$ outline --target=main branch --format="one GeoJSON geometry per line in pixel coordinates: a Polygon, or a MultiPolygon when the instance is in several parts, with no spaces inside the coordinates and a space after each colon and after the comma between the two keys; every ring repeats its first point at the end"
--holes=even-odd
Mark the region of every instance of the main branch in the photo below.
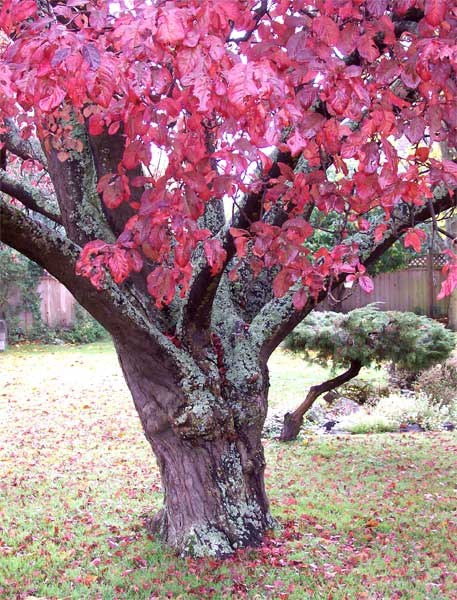
{"type": "MultiPolygon", "coordinates": [[[[273,163],[260,190],[246,195],[239,208],[235,213],[231,222],[221,229],[216,237],[220,240],[226,252],[225,263],[218,275],[213,276],[206,261],[203,256],[200,264],[194,265],[195,274],[190,287],[182,321],[182,326],[185,339],[192,345],[192,339],[198,339],[198,345],[203,345],[208,341],[204,333],[209,331],[213,301],[217,293],[222,277],[226,277],[230,264],[236,253],[234,241],[229,228],[249,229],[250,224],[261,219],[265,193],[272,180],[280,175],[279,162],[290,164],[293,160],[291,155],[277,152],[273,163]]],[[[283,221],[288,217],[284,212],[283,221]]]]}
{"type": "Polygon", "coordinates": [[[2,141],[4,141],[6,149],[12,154],[24,160],[33,160],[39,162],[43,167],[47,168],[47,160],[40,143],[38,139],[34,138],[25,139],[23,138],[19,129],[12,119],[5,119],[5,123],[7,127],[7,132],[2,137],[2,141]]]}
{"type": "Polygon", "coordinates": [[[2,169],[0,169],[0,191],[20,201],[26,208],[42,215],[54,222],[58,224],[62,224],[61,216],[55,198],[41,190],[36,186],[25,180],[14,177],[2,169]]]}

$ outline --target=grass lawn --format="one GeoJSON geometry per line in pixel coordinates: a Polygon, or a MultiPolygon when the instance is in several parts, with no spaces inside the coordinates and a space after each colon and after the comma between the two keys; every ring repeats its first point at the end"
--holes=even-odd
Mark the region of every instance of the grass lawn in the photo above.
{"type": "MultiPolygon", "coordinates": [[[[152,455],[144,438],[110,343],[78,347],[27,346],[0,354],[0,598],[11,600],[30,598],[90,600],[189,598],[316,599],[457,599],[457,437],[456,433],[406,434],[314,438],[306,444],[266,442],[267,480],[273,512],[282,526],[259,550],[242,552],[229,561],[195,561],[176,558],[144,533],[141,515],[161,506],[160,482],[152,455]]],[[[327,373],[279,351],[272,359],[272,404],[295,405],[307,387],[327,373]]]]}

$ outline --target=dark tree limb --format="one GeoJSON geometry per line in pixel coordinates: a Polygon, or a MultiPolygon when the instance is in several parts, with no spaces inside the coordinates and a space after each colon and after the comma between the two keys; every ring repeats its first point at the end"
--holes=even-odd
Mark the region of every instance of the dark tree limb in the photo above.
{"type": "Polygon", "coordinates": [[[454,243],[456,239],[454,235],[445,230],[440,227],[436,227],[437,231],[449,239],[454,243]]]}
{"type": "Polygon", "coordinates": [[[349,369],[336,377],[317,385],[312,386],[303,402],[293,412],[285,414],[282,431],[279,439],[282,441],[291,441],[296,439],[303,424],[303,419],[305,414],[311,407],[318,397],[325,393],[335,389],[354,378],[359,374],[362,364],[359,360],[352,360],[349,369]]]}
{"type": "Polygon", "coordinates": [[[118,286],[108,279],[103,289],[99,290],[94,287],[88,278],[76,275],[76,263],[79,257],[81,248],[69,239],[19,210],[0,197],[0,241],[21,253],[42,267],[62,283],[74,296],[78,302],[114,336],[119,340],[133,338],[149,347],[152,355],[156,356],[158,374],[162,367],[164,373],[169,369],[176,371],[182,362],[181,353],[159,329],[155,323],[149,321],[135,300],[128,292],[127,288],[118,286]]]}
{"type": "Polygon", "coordinates": [[[26,140],[22,137],[19,129],[12,119],[4,119],[8,130],[1,136],[2,140],[5,144],[5,148],[12,154],[24,160],[33,160],[39,162],[43,167],[47,168],[47,160],[40,143],[38,139],[34,138],[30,138],[26,140]]]}
{"type": "Polygon", "coordinates": [[[426,222],[433,217],[433,214],[437,215],[447,210],[456,206],[456,202],[455,192],[452,196],[446,189],[445,191],[438,187],[434,192],[434,198],[433,202],[417,207],[407,216],[399,216],[397,220],[397,225],[388,232],[383,241],[376,245],[373,239],[368,250],[364,254],[362,262],[367,268],[375,263],[411,226],[411,216],[413,220],[413,226],[426,222]]]}
{"type": "Polygon", "coordinates": [[[102,239],[109,243],[115,242],[115,236],[107,221],[102,209],[101,201],[97,189],[97,174],[85,127],[75,122],[72,126],[72,135],[83,143],[83,150],[79,152],[72,152],[70,157],[63,162],[59,160],[57,151],[51,147],[47,152],[49,171],[54,187],[63,225],[69,239],[81,247],[95,239],[102,239]]]}
{"type": "MultiPolygon", "coordinates": [[[[78,249],[78,255],[85,244],[94,239],[103,239],[109,243],[115,241],[115,236],[122,230],[127,218],[131,216],[130,211],[127,216],[120,211],[120,220],[110,220],[104,211],[101,200],[96,188],[99,175],[85,127],[75,122],[73,126],[73,134],[83,141],[84,147],[81,153],[72,152],[70,158],[62,163],[58,158],[56,150],[50,148],[46,159],[55,190],[55,198],[46,194],[28,182],[22,181],[18,182],[5,172],[0,171],[0,190],[18,199],[27,208],[41,214],[64,227],[68,238],[78,249]]],[[[133,273],[130,277],[128,283],[123,286],[123,293],[142,315],[145,322],[153,316],[157,325],[163,330],[167,329],[165,315],[153,306],[152,298],[146,292],[146,277],[133,273]]],[[[121,141],[113,139],[113,147],[118,147],[121,141]]],[[[110,154],[105,152],[105,161],[109,160],[110,154]]],[[[77,297],[77,291],[71,289],[72,293],[77,297]]],[[[51,268],[45,267],[48,271],[52,272],[51,268]]],[[[70,270],[74,275],[74,267],[70,270]]],[[[115,158],[120,159],[117,153],[115,158]]],[[[125,205],[129,212],[130,207],[125,205]]],[[[123,146],[120,151],[122,156],[123,146]]]]}
{"type": "Polygon", "coordinates": [[[0,241],[20,252],[35,262],[58,279],[73,293],[79,287],[84,288],[84,292],[96,298],[101,296],[88,280],[76,276],[75,271],[76,264],[81,248],[64,236],[16,208],[0,196],[0,241]]]}
{"type": "Polygon", "coordinates": [[[62,224],[62,222],[55,197],[48,194],[41,190],[30,182],[23,179],[19,179],[12,176],[4,170],[0,169],[0,191],[20,201],[26,208],[31,210],[44,216],[57,224],[62,224]]]}
{"type": "MultiPolygon", "coordinates": [[[[122,160],[125,148],[125,138],[122,128],[115,134],[111,135],[106,130],[101,134],[96,136],[88,135],[89,148],[93,159],[97,180],[110,173],[114,174],[118,173],[118,167],[122,160]]],[[[130,202],[140,202],[144,187],[130,185],[130,195],[129,202],[124,202],[118,207],[114,209],[108,208],[100,198],[101,209],[108,226],[116,238],[123,232],[126,224],[130,218],[136,214],[135,210],[131,207],[130,202]]],[[[164,321],[164,313],[160,314],[154,307],[153,299],[147,291],[146,279],[148,272],[145,267],[141,273],[132,273],[129,278],[132,293],[136,294],[139,299],[141,295],[141,302],[147,309],[155,314],[158,322],[164,321]]],[[[125,172],[131,183],[134,178],[144,175],[140,165],[134,169],[125,172]]]]}
{"type": "MultiPolygon", "coordinates": [[[[98,136],[88,136],[90,148],[93,158],[97,176],[98,179],[107,174],[111,173],[117,174],[118,166],[122,160],[125,148],[125,138],[121,130],[112,136],[106,131],[98,136]]],[[[116,237],[122,233],[126,222],[136,213],[127,202],[123,202],[117,209],[110,209],[102,202],[102,209],[104,214],[111,229],[116,237]]],[[[131,201],[139,202],[144,188],[131,186],[130,190],[131,194],[131,201]]],[[[134,170],[126,172],[129,179],[143,175],[140,165],[134,170]]]]}

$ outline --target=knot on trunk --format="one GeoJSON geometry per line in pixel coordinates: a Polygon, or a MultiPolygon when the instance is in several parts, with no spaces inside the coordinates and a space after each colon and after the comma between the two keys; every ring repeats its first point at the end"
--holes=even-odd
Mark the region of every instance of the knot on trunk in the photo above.
{"type": "Polygon", "coordinates": [[[252,427],[261,429],[265,420],[267,410],[265,398],[261,393],[255,394],[247,394],[244,396],[240,396],[239,393],[233,393],[229,399],[234,415],[235,425],[238,431],[243,429],[252,427]]]}
{"type": "Polygon", "coordinates": [[[195,391],[187,404],[181,405],[174,417],[172,423],[173,428],[178,435],[184,439],[192,439],[196,438],[213,439],[220,436],[223,431],[226,435],[234,430],[233,421],[230,410],[221,405],[220,401],[208,393],[195,391]]]}

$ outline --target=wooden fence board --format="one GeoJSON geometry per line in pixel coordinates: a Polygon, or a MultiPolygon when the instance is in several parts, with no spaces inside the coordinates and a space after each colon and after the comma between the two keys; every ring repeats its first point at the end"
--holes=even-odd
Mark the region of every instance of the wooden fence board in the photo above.
{"type": "Polygon", "coordinates": [[[333,295],[345,298],[342,302],[336,304],[329,299],[321,303],[317,309],[322,310],[331,310],[339,312],[346,312],[375,302],[380,303],[380,309],[387,310],[410,311],[431,316],[431,307],[434,307],[435,316],[440,315],[447,315],[449,304],[449,298],[438,301],[436,297],[439,292],[444,277],[439,269],[433,269],[434,286],[433,294],[431,288],[429,270],[425,268],[412,268],[388,273],[380,274],[374,278],[374,290],[370,295],[357,286],[352,290],[339,290],[333,295]]]}
{"type": "Polygon", "coordinates": [[[49,275],[45,275],[40,280],[37,290],[41,297],[41,316],[43,321],[51,328],[62,327],[71,327],[75,319],[75,300],[68,290],[58,281],[49,275]]]}
{"type": "MultiPolygon", "coordinates": [[[[390,310],[411,311],[431,316],[431,306],[436,310],[434,316],[448,315],[449,298],[438,301],[436,298],[444,278],[440,269],[433,269],[434,290],[432,295],[429,270],[422,265],[389,273],[383,273],[374,278],[374,291],[370,294],[365,293],[359,286],[355,286],[353,290],[342,288],[335,291],[333,296],[345,298],[341,302],[336,304],[331,299],[327,299],[318,306],[318,310],[333,310],[339,312],[347,312],[374,302],[380,303],[380,308],[384,310],[390,310]]],[[[59,327],[71,327],[75,320],[75,311],[76,301],[67,289],[50,275],[45,275],[41,279],[37,290],[41,297],[41,316],[44,322],[52,328],[59,327]]],[[[24,329],[29,330],[33,327],[32,314],[23,312],[21,318],[24,329]]],[[[12,303],[17,304],[21,299],[14,296],[12,303]]]]}

